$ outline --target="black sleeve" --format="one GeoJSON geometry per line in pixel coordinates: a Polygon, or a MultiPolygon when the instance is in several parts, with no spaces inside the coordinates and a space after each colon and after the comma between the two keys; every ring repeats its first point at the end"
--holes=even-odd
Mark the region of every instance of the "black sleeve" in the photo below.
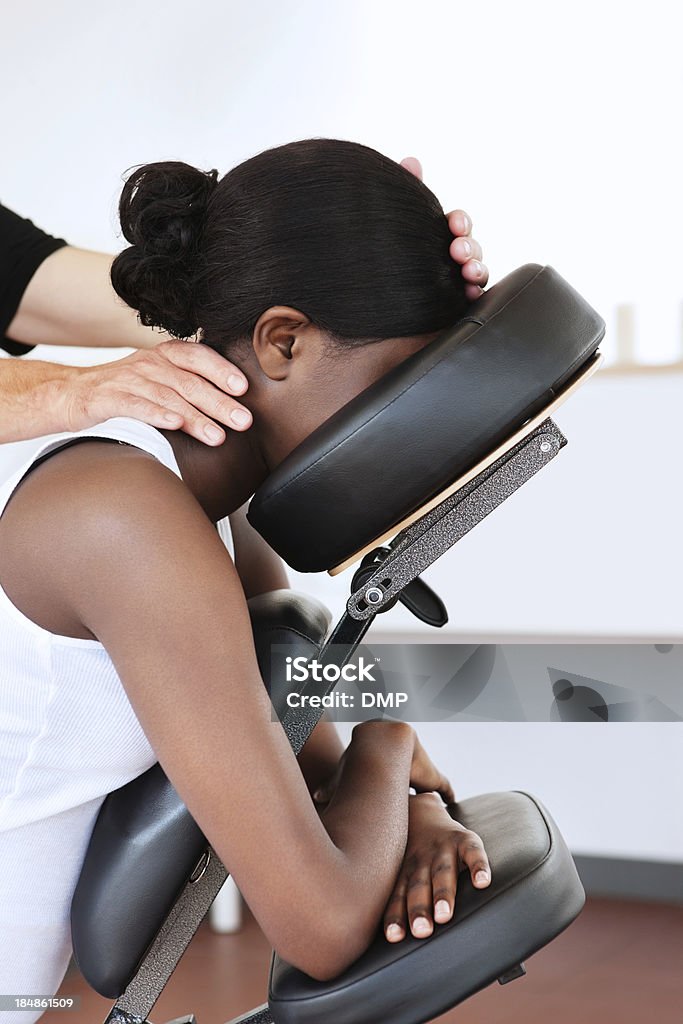
{"type": "Polygon", "coordinates": [[[67,244],[65,240],[51,236],[34,225],[30,220],[22,218],[0,204],[0,347],[12,355],[23,355],[34,347],[18,343],[7,338],[6,331],[15,315],[27,286],[37,269],[46,257],[67,244]]]}

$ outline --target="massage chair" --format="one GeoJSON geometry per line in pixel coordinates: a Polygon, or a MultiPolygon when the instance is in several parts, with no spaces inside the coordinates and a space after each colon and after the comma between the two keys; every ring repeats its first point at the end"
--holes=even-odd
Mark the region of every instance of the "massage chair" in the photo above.
{"type": "MultiPolygon", "coordinates": [[[[323,713],[320,709],[287,707],[282,658],[272,658],[274,648],[330,665],[350,660],[376,616],[401,601],[420,619],[438,628],[448,620],[443,604],[421,578],[420,574],[556,456],[567,442],[550,415],[596,371],[605,323],[552,267],[527,264],[508,275],[469,307],[468,315],[343,407],[284,460],[254,495],[247,515],[252,525],[295,571],[336,573],[355,565],[346,609],[332,630],[323,605],[289,590],[259,596],[249,602],[258,662],[275,711],[297,755],[323,713]]],[[[368,950],[342,975],[330,981],[316,981],[273,954],[266,1003],[231,1024],[375,1024],[419,1024],[432,1019],[496,980],[504,984],[524,973],[523,962],[567,927],[581,911],[585,896],[570,853],[549,812],[528,792],[500,792],[472,797],[448,808],[451,814],[482,837],[492,866],[492,884],[479,892],[461,875],[454,919],[436,926],[431,938],[388,944],[380,930],[368,950]]],[[[226,878],[226,871],[158,764],[105,799],[95,825],[72,902],[73,953],[85,980],[99,993],[115,1001],[106,1024],[143,1024],[226,878]]],[[[334,684],[311,679],[302,685],[305,693],[325,696],[334,684]]]]}

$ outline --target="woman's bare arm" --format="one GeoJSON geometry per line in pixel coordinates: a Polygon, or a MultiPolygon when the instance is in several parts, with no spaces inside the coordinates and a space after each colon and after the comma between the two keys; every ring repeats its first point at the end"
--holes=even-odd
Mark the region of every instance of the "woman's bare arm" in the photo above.
{"type": "Polygon", "coordinates": [[[289,580],[282,560],[270,546],[251,525],[246,518],[248,503],[230,515],[229,520],[235,551],[235,565],[247,599],[262,594],[289,587],[289,580]]]}
{"type": "MultiPolygon", "coordinates": [[[[235,550],[235,565],[247,598],[290,587],[283,561],[250,524],[246,517],[247,503],[230,516],[230,524],[235,550]]],[[[334,724],[321,719],[298,757],[299,765],[311,794],[328,782],[335,772],[344,749],[334,724]]]]}
{"type": "Polygon", "coordinates": [[[401,724],[370,723],[355,733],[325,826],[319,818],[281,726],[272,720],[269,702],[258,672],[246,603],[233,563],[209,520],[181,481],[144,452],[95,442],[63,450],[33,471],[18,490],[0,521],[2,583],[14,603],[35,621],[56,633],[99,638],[109,652],[138,716],[165,771],[239,885],[271,943],[288,960],[316,978],[335,976],[364,950],[377,927],[401,863],[407,835],[408,793],[414,745],[413,730],[401,724]]]}

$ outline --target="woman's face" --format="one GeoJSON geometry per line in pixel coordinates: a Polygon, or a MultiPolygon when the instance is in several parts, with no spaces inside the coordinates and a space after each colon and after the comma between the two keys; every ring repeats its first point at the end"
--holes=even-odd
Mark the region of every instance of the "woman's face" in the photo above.
{"type": "Polygon", "coordinates": [[[269,438],[269,448],[278,462],[327,419],[395,366],[432,341],[440,332],[406,338],[392,338],[360,345],[334,343],[326,332],[312,323],[304,314],[288,307],[274,307],[263,313],[255,327],[247,360],[243,367],[250,381],[249,395],[258,407],[253,409],[256,422],[264,425],[269,438]]]}

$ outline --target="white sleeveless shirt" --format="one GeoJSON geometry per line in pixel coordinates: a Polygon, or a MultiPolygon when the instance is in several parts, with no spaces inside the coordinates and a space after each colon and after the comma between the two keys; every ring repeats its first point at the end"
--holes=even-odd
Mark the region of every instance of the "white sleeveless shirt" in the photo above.
{"type": "MultiPolygon", "coordinates": [[[[104,647],[99,642],[56,635],[33,623],[12,604],[3,589],[0,569],[0,995],[53,995],[60,985],[71,955],[70,902],[93,825],[104,797],[150,768],[157,760],[104,647]]],[[[129,418],[114,418],[87,430],[50,436],[26,464],[0,487],[0,517],[18,483],[37,459],[76,437],[87,436],[113,438],[143,449],[181,477],[170,443],[155,428],[129,418]]],[[[42,1011],[0,1011],[2,1024],[32,1024],[42,1011]]]]}

